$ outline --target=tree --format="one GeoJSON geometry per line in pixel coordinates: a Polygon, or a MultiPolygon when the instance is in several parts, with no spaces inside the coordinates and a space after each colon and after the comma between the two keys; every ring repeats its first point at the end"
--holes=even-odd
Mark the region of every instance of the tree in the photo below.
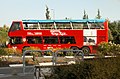
{"type": "Polygon", "coordinates": [[[101,19],[100,10],[98,8],[98,13],[96,17],[96,19],[101,19]]]}
{"type": "Polygon", "coordinates": [[[113,41],[113,37],[110,29],[108,31],[108,37],[109,39],[107,40],[112,41],[113,41]]]}
{"type": "Polygon", "coordinates": [[[84,12],[83,19],[88,19],[88,14],[87,16],[85,9],[84,12]]]}
{"type": "Polygon", "coordinates": [[[88,18],[88,14],[86,18],[87,20],[88,18]]]}
{"type": "Polygon", "coordinates": [[[4,43],[8,40],[7,36],[8,38],[7,32],[8,34],[8,29],[9,29],[5,24],[4,26],[0,28],[0,44],[6,44],[4,43]]]}
{"type": "Polygon", "coordinates": [[[48,7],[46,5],[46,18],[47,20],[51,19],[49,14],[50,12],[48,7]]]}
{"type": "Polygon", "coordinates": [[[120,32],[120,21],[117,21],[117,27],[119,34],[120,32]]]}
{"type": "Polygon", "coordinates": [[[3,29],[5,32],[8,32],[9,28],[6,24],[5,26],[4,24],[3,29]]]}
{"type": "Polygon", "coordinates": [[[120,42],[120,29],[119,31],[120,27],[120,21],[115,21],[113,22],[109,22],[109,28],[111,31],[113,38],[113,42],[117,44],[120,44],[119,40],[120,42]]]}

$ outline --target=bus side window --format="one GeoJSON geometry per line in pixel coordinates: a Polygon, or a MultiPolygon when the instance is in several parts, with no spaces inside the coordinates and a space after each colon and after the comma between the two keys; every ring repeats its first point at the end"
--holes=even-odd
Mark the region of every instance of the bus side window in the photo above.
{"type": "Polygon", "coordinates": [[[22,41],[22,37],[11,37],[10,40],[10,44],[22,44],[23,42],[22,41]]]}
{"type": "Polygon", "coordinates": [[[11,44],[14,44],[14,40],[13,42],[14,38],[12,36],[9,40],[10,45],[11,44]]]}
{"type": "Polygon", "coordinates": [[[43,37],[44,43],[45,44],[58,44],[59,42],[58,41],[58,37],[56,36],[45,36],[43,37]]]}
{"type": "Polygon", "coordinates": [[[97,26],[93,23],[91,23],[90,29],[95,29],[96,27],[97,26]]]}
{"type": "Polygon", "coordinates": [[[75,44],[76,42],[75,43],[75,38],[72,36],[61,36],[60,39],[60,43],[63,44],[75,44]]]}
{"type": "Polygon", "coordinates": [[[64,44],[65,43],[65,39],[63,39],[65,38],[61,39],[61,43],[64,44]]]}
{"type": "Polygon", "coordinates": [[[86,23],[83,24],[83,29],[88,29],[88,24],[86,23]]]}
{"type": "Polygon", "coordinates": [[[33,37],[34,36],[30,36],[26,37],[28,45],[29,44],[42,44],[42,40],[41,37],[37,36],[33,37]]]}
{"type": "Polygon", "coordinates": [[[24,29],[28,29],[28,26],[26,22],[25,24],[23,24],[24,29]]]}

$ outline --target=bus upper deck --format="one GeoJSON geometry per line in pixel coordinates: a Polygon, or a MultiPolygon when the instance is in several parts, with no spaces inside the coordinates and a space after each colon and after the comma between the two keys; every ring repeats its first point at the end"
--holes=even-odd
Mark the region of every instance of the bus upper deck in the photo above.
{"type": "Polygon", "coordinates": [[[74,30],[79,29],[106,29],[109,27],[105,27],[109,25],[106,25],[107,23],[105,19],[84,19],[82,20],[27,20],[17,21],[13,21],[13,22],[9,31],[10,32],[18,30],[40,30],[44,29],[48,30],[52,29],[59,30],[63,29],[61,30],[65,30],[69,29],[72,30],[76,29],[74,30]]]}
{"type": "Polygon", "coordinates": [[[42,29],[104,29],[104,24],[103,24],[105,21],[105,19],[91,19],[87,20],[89,19],[86,19],[82,20],[22,20],[22,21],[24,25],[24,29],[29,30],[30,29],[34,29],[36,30],[39,29],[37,30],[42,29]]]}

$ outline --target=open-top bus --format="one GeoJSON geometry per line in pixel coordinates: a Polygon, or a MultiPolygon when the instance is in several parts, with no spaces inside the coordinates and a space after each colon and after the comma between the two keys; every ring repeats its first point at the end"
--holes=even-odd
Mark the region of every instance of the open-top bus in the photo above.
{"type": "Polygon", "coordinates": [[[27,47],[31,47],[30,46],[41,48],[39,49],[44,50],[51,48],[68,48],[76,50],[80,49],[84,51],[84,53],[91,54],[96,52],[96,48],[99,43],[104,42],[108,42],[108,21],[104,19],[85,19],[81,20],[27,20],[17,21],[13,21],[8,33],[9,38],[9,42],[8,47],[11,48],[16,48],[21,50],[21,51],[27,47]]]}

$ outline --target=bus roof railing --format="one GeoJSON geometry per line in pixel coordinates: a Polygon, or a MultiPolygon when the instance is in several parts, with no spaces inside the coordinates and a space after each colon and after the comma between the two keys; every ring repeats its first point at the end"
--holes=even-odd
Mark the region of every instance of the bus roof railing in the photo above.
{"type": "Polygon", "coordinates": [[[72,23],[76,22],[80,23],[78,22],[105,22],[105,19],[80,19],[82,20],[78,19],[76,20],[22,20],[24,24],[25,23],[55,23],[53,22],[58,23],[68,23],[72,22],[72,23]]]}

